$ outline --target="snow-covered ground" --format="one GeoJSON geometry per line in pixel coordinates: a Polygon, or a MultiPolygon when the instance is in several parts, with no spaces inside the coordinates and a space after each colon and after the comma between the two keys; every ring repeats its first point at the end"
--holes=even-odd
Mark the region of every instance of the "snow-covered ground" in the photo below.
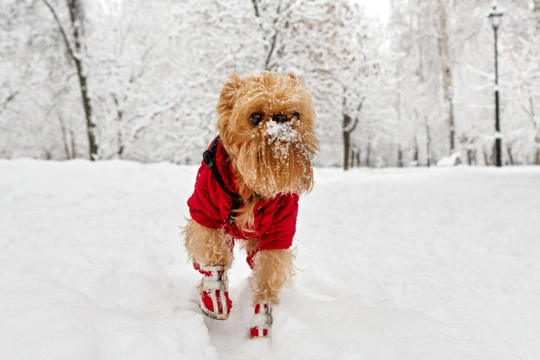
{"type": "Polygon", "coordinates": [[[85,161],[55,162],[1,160],[0,165],[0,359],[251,359],[435,359],[535,359],[540,357],[540,168],[469,168],[341,171],[337,169],[317,169],[315,191],[302,199],[296,241],[298,274],[294,285],[282,293],[282,302],[274,311],[275,320],[272,340],[248,340],[251,312],[247,279],[249,270],[240,251],[231,273],[231,295],[235,305],[229,321],[218,322],[204,318],[198,308],[195,286],[200,276],[188,265],[179,230],[187,214],[186,201],[192,190],[196,168],[161,164],[147,165],[115,161],[91,163],[85,161]]]}

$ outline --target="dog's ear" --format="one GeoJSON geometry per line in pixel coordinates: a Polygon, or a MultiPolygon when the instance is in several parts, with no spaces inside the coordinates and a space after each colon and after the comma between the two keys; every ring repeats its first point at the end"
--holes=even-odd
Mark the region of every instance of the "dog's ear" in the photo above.
{"type": "Polygon", "coordinates": [[[221,92],[218,104],[218,111],[227,109],[228,108],[232,108],[234,103],[236,99],[236,95],[238,91],[242,85],[242,79],[235,73],[233,73],[229,76],[228,80],[224,85],[221,92]]]}

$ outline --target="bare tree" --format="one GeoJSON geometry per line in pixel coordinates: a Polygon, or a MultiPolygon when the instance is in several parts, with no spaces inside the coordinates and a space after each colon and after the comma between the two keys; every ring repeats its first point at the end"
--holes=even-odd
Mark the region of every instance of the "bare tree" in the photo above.
{"type": "Polygon", "coordinates": [[[343,134],[344,154],[344,160],[343,167],[346,172],[351,166],[350,162],[351,150],[351,134],[356,128],[358,124],[358,116],[362,108],[365,97],[360,101],[356,109],[354,120],[352,114],[347,113],[347,98],[345,95],[343,98],[343,110],[344,108],[343,117],[342,130],[343,134]]]}
{"type": "Polygon", "coordinates": [[[89,159],[93,161],[98,159],[98,147],[96,131],[96,124],[92,116],[92,108],[88,85],[88,73],[84,62],[85,56],[85,51],[83,43],[84,40],[83,27],[85,21],[83,0],[65,0],[69,16],[69,26],[64,26],[55,7],[47,0],[41,0],[49,10],[57,25],[68,54],[75,67],[79,85],[82,105],[84,111],[87,129],[86,129],[89,145],[89,159]]]}
{"type": "Polygon", "coordinates": [[[427,154],[426,158],[427,158],[426,162],[426,166],[429,167],[431,166],[433,161],[432,156],[432,138],[430,126],[427,115],[426,117],[425,115],[425,128],[427,140],[426,143],[426,150],[427,154]]]}
{"type": "MultiPolygon", "coordinates": [[[[535,165],[540,165],[540,121],[535,123],[536,133],[534,138],[535,140],[536,146],[535,161],[535,165]]],[[[533,12],[534,16],[536,20],[536,35],[539,40],[540,38],[540,0],[533,0],[534,5],[533,12]]],[[[529,103],[531,111],[531,114],[534,119],[536,118],[534,111],[534,106],[532,102],[532,95],[529,98],[529,103]]],[[[538,61],[538,65],[540,69],[540,56],[538,61]]],[[[529,90],[530,92],[530,87],[529,90]]]]}
{"type": "Polygon", "coordinates": [[[455,127],[454,110],[453,97],[452,72],[449,54],[449,38],[447,24],[447,12],[444,0],[437,0],[439,19],[439,37],[438,41],[443,81],[442,81],[445,105],[448,115],[448,120],[450,147],[450,154],[455,151],[455,127]]]}

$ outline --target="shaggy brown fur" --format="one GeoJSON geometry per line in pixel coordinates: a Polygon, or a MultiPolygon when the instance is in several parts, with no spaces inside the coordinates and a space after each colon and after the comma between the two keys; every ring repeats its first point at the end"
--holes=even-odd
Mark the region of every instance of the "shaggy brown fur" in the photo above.
{"type": "MultiPolygon", "coordinates": [[[[243,207],[236,212],[235,224],[248,235],[253,222],[255,205],[259,201],[291,192],[301,194],[311,191],[313,184],[313,174],[311,156],[318,151],[319,144],[315,134],[315,116],[314,105],[307,89],[297,77],[292,74],[285,75],[273,72],[263,72],[259,75],[242,78],[235,74],[231,75],[222,90],[217,107],[218,119],[217,125],[223,146],[229,155],[236,177],[239,192],[243,200],[243,207]],[[272,119],[275,114],[286,115],[287,121],[278,127],[272,119]],[[260,115],[261,121],[258,125],[252,124],[250,120],[254,113],[260,115]]],[[[259,252],[259,239],[243,241],[244,246],[249,255],[255,253],[252,283],[253,302],[267,302],[278,303],[278,296],[282,287],[290,282],[294,274],[294,253],[290,250],[267,250],[259,252]]],[[[233,262],[232,239],[218,230],[206,228],[190,220],[184,231],[185,245],[192,259],[204,266],[222,266],[229,268],[233,262]]]]}
{"type": "Polygon", "coordinates": [[[270,302],[275,304],[279,303],[279,293],[283,286],[290,284],[295,273],[293,263],[295,256],[291,250],[268,250],[257,253],[254,259],[253,279],[251,283],[253,298],[253,304],[260,302],[270,302]]]}
{"type": "Polygon", "coordinates": [[[253,209],[256,202],[262,199],[271,198],[280,193],[294,192],[300,194],[309,192],[313,185],[313,172],[310,156],[317,152],[319,144],[315,134],[315,114],[313,102],[307,89],[294,74],[285,75],[273,72],[264,72],[259,75],[242,78],[235,74],[231,75],[223,88],[217,105],[218,119],[217,125],[224,147],[230,156],[235,172],[240,193],[244,200],[245,206],[240,210],[236,220],[237,225],[247,233],[253,220],[253,209]],[[273,124],[271,117],[275,114],[283,114],[287,116],[292,136],[283,142],[278,134],[268,135],[269,129],[273,124]],[[264,120],[257,126],[253,126],[248,119],[255,113],[261,114],[264,120]]]}
{"type": "Polygon", "coordinates": [[[251,240],[242,241],[241,246],[241,248],[245,249],[248,256],[254,255],[259,249],[260,243],[260,241],[256,239],[249,239],[251,240]]]}
{"type": "Polygon", "coordinates": [[[232,265],[233,257],[232,246],[233,248],[233,239],[218,230],[209,228],[199,224],[189,218],[187,226],[183,230],[185,242],[185,246],[191,259],[203,266],[223,266],[228,269],[232,265]]]}

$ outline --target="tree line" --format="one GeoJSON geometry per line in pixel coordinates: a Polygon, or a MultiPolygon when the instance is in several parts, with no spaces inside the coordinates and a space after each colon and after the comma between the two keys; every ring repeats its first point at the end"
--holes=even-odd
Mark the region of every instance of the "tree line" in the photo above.
{"type": "MultiPolygon", "coordinates": [[[[215,132],[215,106],[221,85],[231,72],[246,75],[264,70],[294,72],[303,78],[316,100],[321,151],[315,159],[316,165],[341,167],[430,166],[451,153],[460,153],[463,162],[473,165],[490,165],[494,163],[493,33],[486,15],[490,9],[483,1],[427,0],[392,0],[389,20],[368,17],[358,0],[244,0],[224,1],[135,0],[127,2],[111,0],[5,0],[0,4],[1,26],[0,157],[29,157],[49,159],[87,158],[93,160],[117,158],[146,162],[168,161],[180,164],[196,164],[215,132]]],[[[507,164],[540,164],[540,0],[506,0],[499,3],[505,10],[500,31],[500,80],[503,157],[507,164]]]]}

